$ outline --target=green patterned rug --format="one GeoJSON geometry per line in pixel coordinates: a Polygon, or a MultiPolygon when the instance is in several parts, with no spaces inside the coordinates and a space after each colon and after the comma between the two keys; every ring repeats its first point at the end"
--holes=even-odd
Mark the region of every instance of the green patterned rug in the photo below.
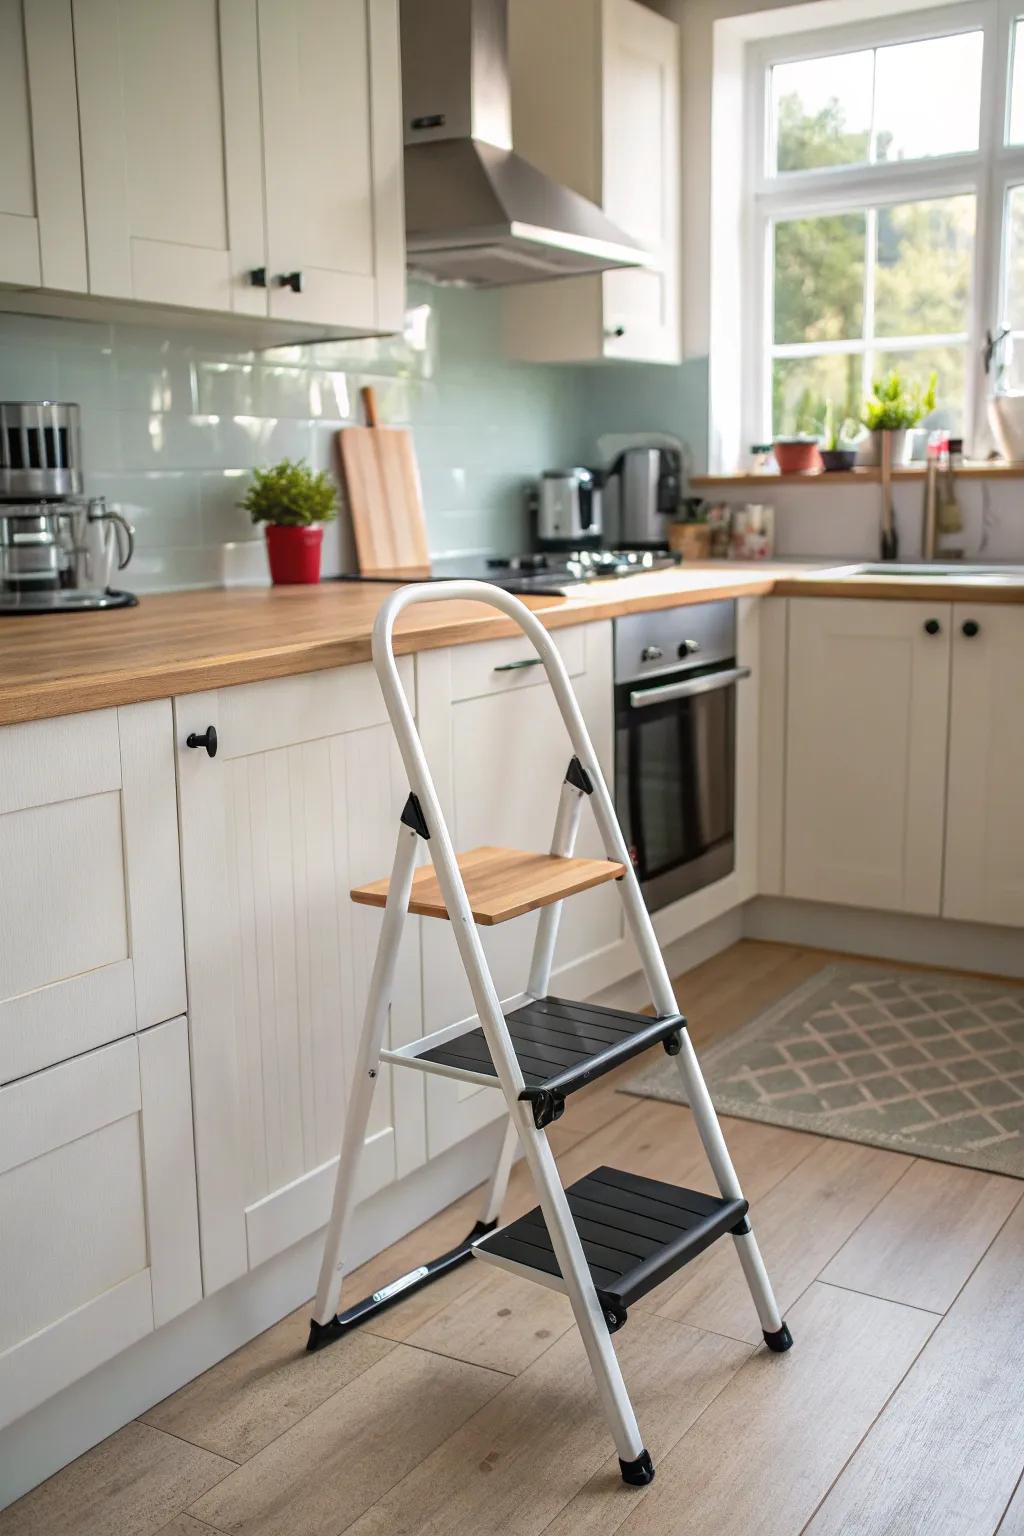
{"type": "MultiPolygon", "coordinates": [[[[829,966],[702,1056],[702,1066],[718,1112],[888,1148],[947,1162],[1024,1178],[1024,986],[933,972],[894,971],[880,966],[852,963],[829,966]]],[[[674,1063],[661,1057],[624,1090],[635,1095],[686,1103],[674,1063]]]]}

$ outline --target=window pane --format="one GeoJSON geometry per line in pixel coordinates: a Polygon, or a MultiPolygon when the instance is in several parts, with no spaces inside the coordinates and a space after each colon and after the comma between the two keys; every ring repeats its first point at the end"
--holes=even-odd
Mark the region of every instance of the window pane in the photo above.
{"type": "Polygon", "coordinates": [[[1017,20],[1014,30],[1010,117],[1009,128],[1009,142],[1016,144],[1024,143],[1024,17],[1017,20]]]}
{"type": "Polygon", "coordinates": [[[872,377],[877,378],[896,368],[906,387],[916,386],[922,391],[927,388],[931,371],[936,373],[936,408],[955,430],[962,433],[964,426],[966,372],[966,349],[964,345],[909,349],[876,349],[872,359],[872,377]]]}
{"type": "Polygon", "coordinates": [[[873,77],[873,54],[871,50],[777,65],[771,70],[771,94],[777,170],[782,172],[861,163],[868,160],[871,132],[873,77]]]}
{"type": "Polygon", "coordinates": [[[866,216],[859,213],[783,221],[774,226],[775,267],[774,340],[779,343],[858,339],[863,330],[863,293],[866,239],[866,216]]]}
{"type": "Polygon", "coordinates": [[[982,31],[881,48],[877,52],[875,95],[875,158],[879,161],[895,161],[978,149],[983,37],[982,31]]]}
{"type": "Polygon", "coordinates": [[[963,196],[878,208],[877,217],[875,296],[875,334],[881,336],[904,336],[964,332],[968,330],[975,215],[975,197],[963,196]]]}
{"type": "Polygon", "coordinates": [[[775,359],[773,370],[773,433],[777,435],[820,434],[823,428],[826,402],[832,400],[838,423],[846,416],[857,417],[861,404],[861,357],[857,355],[833,355],[808,358],[775,359]]]}
{"type": "Polygon", "coordinates": [[[1015,330],[1024,330],[1024,185],[1011,188],[1007,198],[1006,213],[1005,257],[1006,261],[1004,323],[1015,330]]]}

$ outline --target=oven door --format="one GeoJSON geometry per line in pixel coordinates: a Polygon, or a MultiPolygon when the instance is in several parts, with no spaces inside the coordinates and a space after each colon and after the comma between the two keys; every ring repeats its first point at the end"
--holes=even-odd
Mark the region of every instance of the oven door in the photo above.
{"type": "Polygon", "coordinates": [[[734,869],[736,686],[751,670],[731,664],[660,680],[652,685],[619,684],[616,691],[616,807],[647,903],[653,911],[726,876],[734,869]]]}

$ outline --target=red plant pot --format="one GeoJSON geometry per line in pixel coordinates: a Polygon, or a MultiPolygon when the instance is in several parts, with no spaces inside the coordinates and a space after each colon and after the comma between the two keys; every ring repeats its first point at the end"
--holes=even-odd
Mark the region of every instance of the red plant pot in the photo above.
{"type": "Polygon", "coordinates": [[[817,442],[813,440],[787,440],[781,439],[774,442],[774,454],[781,474],[791,474],[815,472],[821,471],[822,465],[817,442]]]}
{"type": "Polygon", "coordinates": [[[320,572],[323,528],[319,526],[289,526],[268,524],[265,531],[271,579],[274,584],[316,584],[320,578],[320,572]]]}

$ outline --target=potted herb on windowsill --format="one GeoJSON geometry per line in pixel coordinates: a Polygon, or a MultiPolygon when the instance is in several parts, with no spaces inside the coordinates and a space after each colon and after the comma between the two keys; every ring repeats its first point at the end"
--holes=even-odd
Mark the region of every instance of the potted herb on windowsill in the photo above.
{"type": "Polygon", "coordinates": [[[926,389],[922,391],[918,386],[905,386],[899,372],[893,369],[883,378],[874,381],[871,396],[865,403],[862,419],[870,434],[866,444],[859,450],[858,461],[863,464],[876,465],[880,462],[880,433],[889,433],[891,437],[892,464],[902,464],[907,460],[908,432],[927,414],[935,409],[937,374],[932,370],[926,389]]]}
{"type": "Polygon", "coordinates": [[[705,560],[711,558],[712,530],[708,521],[706,504],[700,498],[692,497],[684,500],[681,504],[675,520],[668,527],[668,542],[671,550],[685,560],[705,560]]]}
{"type": "Polygon", "coordinates": [[[828,400],[826,404],[823,435],[819,452],[825,472],[838,472],[851,470],[854,466],[857,455],[858,424],[849,417],[837,423],[837,414],[832,400],[828,400]]]}
{"type": "Polygon", "coordinates": [[[245,497],[240,505],[249,512],[253,522],[266,524],[266,539],[271,578],[275,584],[305,584],[319,582],[323,531],[322,525],[336,516],[336,489],[325,472],[313,472],[303,461],[295,462],[286,459],[265,470],[255,469],[245,497]]]}

